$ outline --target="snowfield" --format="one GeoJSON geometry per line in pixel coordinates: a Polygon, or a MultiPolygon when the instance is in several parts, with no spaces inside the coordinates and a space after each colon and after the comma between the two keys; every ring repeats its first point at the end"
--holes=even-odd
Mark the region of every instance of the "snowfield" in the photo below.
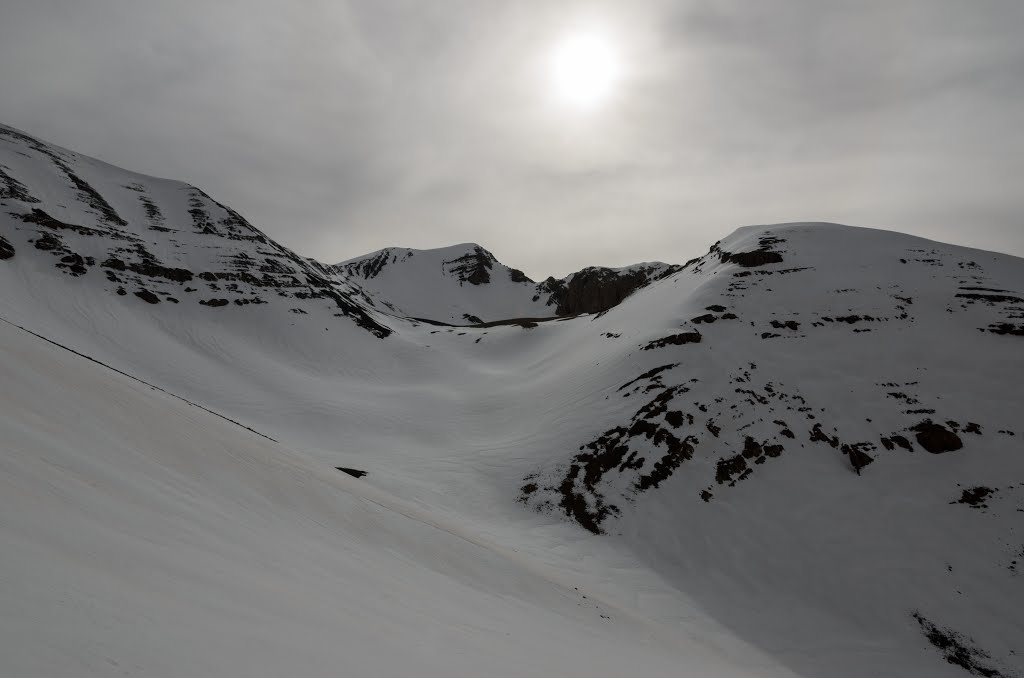
{"type": "Polygon", "coordinates": [[[438,250],[391,248],[330,267],[296,255],[196,188],[121,170],[0,126],[0,674],[14,676],[493,675],[524,676],[1019,676],[1024,670],[1024,260],[888,232],[828,224],[792,224],[741,228],[683,267],[652,264],[617,271],[589,269],[541,288],[473,244],[438,250]],[[367,472],[358,479],[335,467],[367,472]]]}

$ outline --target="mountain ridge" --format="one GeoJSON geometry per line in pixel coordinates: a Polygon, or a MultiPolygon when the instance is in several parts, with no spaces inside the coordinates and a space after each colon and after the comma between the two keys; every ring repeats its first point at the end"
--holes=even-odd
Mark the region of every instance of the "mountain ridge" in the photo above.
{"type": "MultiPolygon", "coordinates": [[[[137,296],[151,303],[182,299],[170,293],[170,283],[187,283],[202,277],[196,285],[179,285],[178,294],[192,294],[205,284],[212,294],[204,304],[261,304],[260,287],[301,300],[323,298],[334,301],[341,313],[377,334],[386,334],[386,327],[365,316],[366,306],[388,313],[455,324],[476,323],[531,316],[562,315],[603,311],[658,275],[667,274],[673,267],[656,263],[617,269],[593,267],[559,280],[549,278],[538,286],[520,271],[500,263],[487,249],[472,243],[430,250],[387,248],[332,265],[301,257],[268,238],[238,213],[187,183],[134,174],[46,143],[10,127],[0,125],[0,138],[16,146],[6,165],[0,163],[0,200],[9,201],[20,221],[44,227],[42,246],[62,258],[58,265],[74,275],[83,275],[94,266],[108,269],[108,281],[135,284],[137,296]],[[74,251],[62,242],[67,233],[86,236],[100,234],[133,244],[134,251],[123,248],[98,254],[74,251]],[[197,248],[219,247],[225,239],[253,243],[229,261],[194,256],[197,248]],[[174,242],[175,249],[192,248],[185,260],[170,251],[158,256],[144,246],[164,241],[154,233],[189,233],[191,242],[174,242]],[[70,221],[61,217],[69,211],[68,205],[54,201],[53,188],[62,183],[74,192],[74,200],[88,208],[70,221]],[[385,283],[399,256],[404,264],[417,253],[431,260],[426,268],[419,266],[395,273],[400,285],[385,283]],[[225,298],[223,287],[233,287],[243,298],[225,298]],[[162,262],[168,255],[179,260],[174,267],[162,262]],[[35,154],[36,162],[23,163],[30,153],[35,154]],[[590,276],[588,280],[576,280],[582,272],[590,276]],[[139,229],[130,228],[122,213],[139,229]],[[102,181],[117,176],[116,184],[102,181]],[[407,300],[402,296],[423,291],[407,300]],[[100,177],[101,191],[94,188],[100,177]],[[374,289],[384,282],[386,289],[374,289]]],[[[13,256],[16,246],[5,240],[0,256],[13,256]]],[[[114,292],[127,291],[122,283],[114,292]]]]}

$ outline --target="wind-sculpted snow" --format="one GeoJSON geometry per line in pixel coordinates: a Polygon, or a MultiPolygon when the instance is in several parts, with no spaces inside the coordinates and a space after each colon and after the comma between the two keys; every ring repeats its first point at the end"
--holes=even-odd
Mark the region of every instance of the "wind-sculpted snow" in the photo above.
{"type": "Polygon", "coordinates": [[[16,478],[0,494],[0,595],[23,614],[0,616],[0,672],[22,675],[108,675],[113,663],[152,675],[309,674],[351,669],[362,675],[636,675],[893,677],[1019,676],[1022,672],[1024,517],[1024,261],[887,232],[825,224],[743,227],[682,267],[651,264],[534,283],[475,244],[426,251],[391,248],[329,268],[294,254],[194,187],[125,172],[0,127],[0,316],[27,331],[0,322],[4,395],[0,417],[0,478],[16,478]]]}

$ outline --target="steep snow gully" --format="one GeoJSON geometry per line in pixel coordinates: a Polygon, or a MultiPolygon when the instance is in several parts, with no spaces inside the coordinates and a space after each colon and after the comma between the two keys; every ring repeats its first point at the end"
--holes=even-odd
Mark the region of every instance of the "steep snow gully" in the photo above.
{"type": "Polygon", "coordinates": [[[195,187],[124,171],[0,125],[0,478],[0,671],[3,675],[132,676],[830,676],[1022,676],[1024,648],[1024,260],[883,231],[814,222],[741,228],[684,265],[648,263],[622,269],[593,268],[536,283],[474,243],[436,250],[391,248],[331,266],[295,254],[195,187]]]}

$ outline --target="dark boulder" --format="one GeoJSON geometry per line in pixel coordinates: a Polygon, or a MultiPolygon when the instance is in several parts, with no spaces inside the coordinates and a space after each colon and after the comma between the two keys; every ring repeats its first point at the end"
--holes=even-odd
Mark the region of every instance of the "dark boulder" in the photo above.
{"type": "Polygon", "coordinates": [[[160,299],[152,292],[148,290],[143,289],[135,293],[135,296],[150,304],[156,304],[160,302],[160,299]]]}
{"type": "Polygon", "coordinates": [[[929,420],[927,420],[910,429],[916,432],[916,438],[919,444],[930,453],[937,454],[961,449],[963,445],[962,441],[958,435],[944,427],[929,420]]]}

